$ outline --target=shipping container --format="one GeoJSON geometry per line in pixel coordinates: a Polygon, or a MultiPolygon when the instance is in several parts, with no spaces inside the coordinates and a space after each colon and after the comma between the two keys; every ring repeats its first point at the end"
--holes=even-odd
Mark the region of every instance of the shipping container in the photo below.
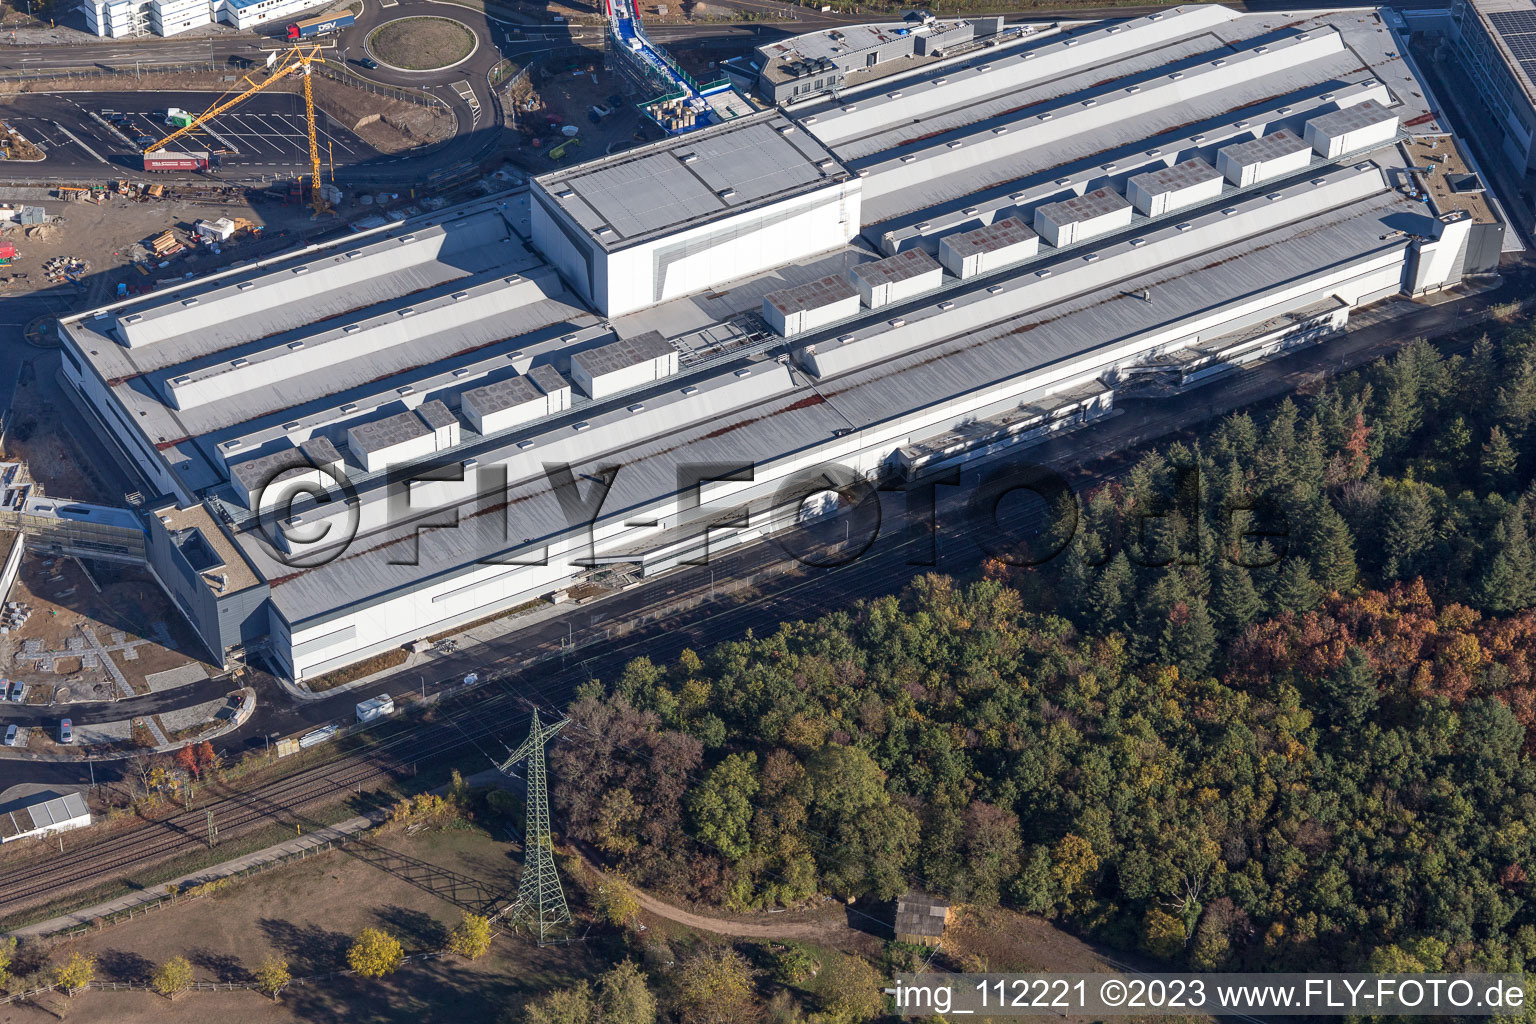
{"type": "Polygon", "coordinates": [[[390,696],[382,694],[356,704],[356,711],[357,721],[361,723],[392,715],[395,709],[393,700],[390,696]]]}
{"type": "Polygon", "coordinates": [[[205,151],[179,152],[158,151],[144,154],[144,171],[193,171],[207,169],[210,165],[210,155],[205,151]]]}
{"type": "Polygon", "coordinates": [[[355,18],[351,13],[329,16],[320,16],[295,22],[287,26],[287,40],[294,40],[310,38],[315,36],[329,34],[354,23],[355,18]]]}

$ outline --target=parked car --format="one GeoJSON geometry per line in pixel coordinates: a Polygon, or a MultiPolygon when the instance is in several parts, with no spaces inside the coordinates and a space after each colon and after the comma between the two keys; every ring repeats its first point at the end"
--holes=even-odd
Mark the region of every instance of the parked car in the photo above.
{"type": "Polygon", "coordinates": [[[14,724],[10,724],[7,729],[4,740],[5,746],[15,746],[17,741],[18,727],[14,724]]]}
{"type": "MultiPolygon", "coordinates": [[[[23,701],[27,691],[26,685],[20,681],[14,681],[10,687],[10,700],[14,702],[19,702],[23,701]]],[[[3,680],[0,680],[0,686],[3,686],[3,680]]]]}
{"type": "Polygon", "coordinates": [[[366,69],[373,70],[377,70],[380,66],[377,61],[376,61],[371,58],[365,57],[358,60],[359,65],[366,69]]]}
{"type": "Polygon", "coordinates": [[[61,720],[59,730],[59,742],[62,744],[68,744],[72,742],[72,720],[67,718],[61,720]]]}
{"type": "Polygon", "coordinates": [[[135,144],[141,148],[151,145],[155,141],[151,136],[140,134],[135,139],[135,144]]]}

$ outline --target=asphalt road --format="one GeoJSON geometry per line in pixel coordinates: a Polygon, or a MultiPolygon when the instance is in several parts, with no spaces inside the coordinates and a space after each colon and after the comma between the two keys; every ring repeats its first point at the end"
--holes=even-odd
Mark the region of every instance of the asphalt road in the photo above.
{"type": "Polygon", "coordinates": [[[111,701],[95,701],[46,706],[7,702],[0,703],[0,730],[11,724],[52,728],[61,718],[69,718],[74,725],[105,723],[167,712],[220,698],[238,688],[222,677],[207,679],[140,697],[111,701]]]}

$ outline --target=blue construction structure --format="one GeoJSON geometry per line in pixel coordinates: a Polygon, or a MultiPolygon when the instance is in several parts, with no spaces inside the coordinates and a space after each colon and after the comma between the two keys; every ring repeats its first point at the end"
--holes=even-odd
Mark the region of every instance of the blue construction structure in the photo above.
{"type": "Polygon", "coordinates": [[[751,106],[736,93],[727,79],[699,85],[665,50],[647,37],[633,0],[605,0],[610,32],[619,50],[641,80],[659,89],[658,95],[639,104],[639,110],[670,134],[679,134],[716,124],[750,110],[751,106]]]}

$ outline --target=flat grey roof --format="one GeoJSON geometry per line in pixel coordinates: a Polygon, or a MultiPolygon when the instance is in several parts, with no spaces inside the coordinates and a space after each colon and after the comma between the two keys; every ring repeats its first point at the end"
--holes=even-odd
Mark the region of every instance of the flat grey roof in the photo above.
{"type": "Polygon", "coordinates": [[[519,406],[543,398],[542,393],[525,376],[516,376],[464,391],[460,400],[482,414],[501,411],[519,406]]]}
{"type": "Polygon", "coordinates": [[[535,179],[535,186],[548,195],[545,201],[573,218],[601,248],[610,250],[847,180],[848,172],[821,143],[777,112],[770,111],[564,169],[535,179]]]}
{"type": "Polygon", "coordinates": [[[452,425],[458,421],[442,401],[434,399],[423,403],[416,411],[426,425],[434,429],[438,429],[452,425]]]}
{"type": "Polygon", "coordinates": [[[529,369],[526,376],[546,394],[551,394],[564,390],[568,391],[572,385],[554,367],[547,364],[540,364],[529,369]]]}
{"type": "Polygon", "coordinates": [[[1288,129],[1283,129],[1252,140],[1223,147],[1219,152],[1229,159],[1245,165],[1262,162],[1290,155],[1300,151],[1309,151],[1312,147],[1288,129]]]}
{"type": "Polygon", "coordinates": [[[61,797],[57,797],[25,806],[6,813],[0,819],[0,835],[7,839],[42,828],[49,828],[76,819],[88,817],[88,808],[83,799],[78,793],[68,793],[61,797]]]}
{"type": "Polygon", "coordinates": [[[1037,213],[1043,214],[1053,223],[1061,225],[1086,221],[1131,208],[1131,204],[1115,190],[1108,188],[1100,188],[1070,199],[1037,207],[1037,213]]]}
{"type": "Polygon", "coordinates": [[[1139,174],[1128,179],[1128,184],[1133,182],[1144,192],[1155,195],[1178,191],[1212,180],[1224,177],[1210,164],[1202,158],[1192,158],[1160,170],[1139,174]]]}
{"type": "Polygon", "coordinates": [[[902,282],[932,272],[941,270],[940,265],[923,249],[913,248],[884,259],[858,265],[850,272],[872,286],[902,282]]]}
{"type": "Polygon", "coordinates": [[[317,435],[301,443],[298,447],[313,464],[320,465],[342,461],[342,455],[335,445],[327,436],[317,435]]]}
{"type": "Polygon", "coordinates": [[[356,426],[349,429],[349,443],[356,445],[364,452],[375,452],[430,434],[431,430],[415,412],[410,410],[356,426]]]}
{"type": "Polygon", "coordinates": [[[1005,217],[979,228],[946,236],[942,240],[957,256],[964,257],[978,253],[997,251],[1039,236],[1018,217],[1005,217]]]}
{"type": "Polygon", "coordinates": [[[764,296],[765,300],[782,314],[787,315],[821,308],[859,295],[858,289],[843,275],[830,275],[801,285],[771,292],[764,296]]]}
{"type": "Polygon", "coordinates": [[[256,491],[273,481],[278,475],[291,469],[303,469],[311,464],[301,449],[296,447],[289,447],[230,465],[230,476],[237,481],[248,491],[256,491]]]}
{"type": "Polygon", "coordinates": [[[1308,123],[1319,131],[1329,135],[1338,135],[1390,121],[1397,121],[1397,114],[1373,100],[1366,101],[1328,113],[1312,119],[1308,123]]]}
{"type": "Polygon", "coordinates": [[[677,351],[659,332],[649,331],[629,338],[621,338],[606,344],[577,353],[571,357],[573,365],[578,365],[590,376],[594,378],[653,360],[677,351]]]}

